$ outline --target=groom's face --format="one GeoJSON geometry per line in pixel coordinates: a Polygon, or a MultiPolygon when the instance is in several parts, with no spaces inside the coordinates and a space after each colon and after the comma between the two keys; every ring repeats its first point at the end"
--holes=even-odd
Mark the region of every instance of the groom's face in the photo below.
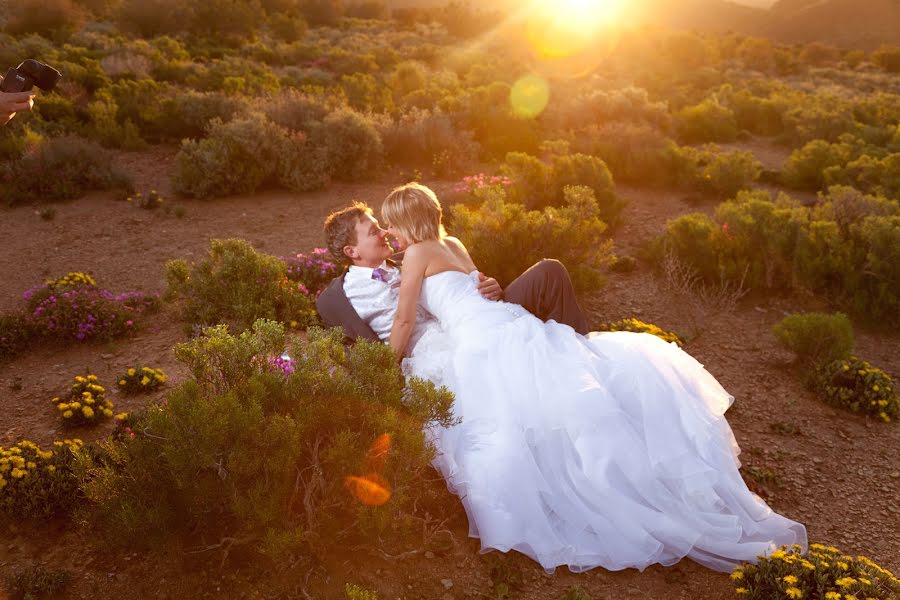
{"type": "Polygon", "coordinates": [[[356,238],[356,244],[352,246],[344,246],[344,252],[357,266],[376,267],[393,254],[393,250],[387,240],[387,232],[381,228],[378,222],[373,216],[366,214],[360,218],[355,228],[356,238]]]}

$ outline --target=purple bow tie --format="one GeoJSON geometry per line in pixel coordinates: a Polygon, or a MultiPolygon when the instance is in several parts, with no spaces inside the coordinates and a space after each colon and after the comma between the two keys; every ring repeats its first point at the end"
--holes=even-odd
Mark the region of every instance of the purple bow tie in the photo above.
{"type": "Polygon", "coordinates": [[[388,271],[379,267],[373,270],[371,278],[384,283],[388,282],[388,271]]]}

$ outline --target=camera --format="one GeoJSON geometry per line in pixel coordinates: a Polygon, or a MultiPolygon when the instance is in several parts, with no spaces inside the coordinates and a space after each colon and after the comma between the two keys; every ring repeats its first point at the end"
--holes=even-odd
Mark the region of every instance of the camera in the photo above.
{"type": "Polygon", "coordinates": [[[27,59],[14,68],[8,70],[0,86],[0,92],[22,92],[29,91],[35,86],[46,92],[51,92],[61,77],[61,73],[55,69],[34,59],[27,59]]]}

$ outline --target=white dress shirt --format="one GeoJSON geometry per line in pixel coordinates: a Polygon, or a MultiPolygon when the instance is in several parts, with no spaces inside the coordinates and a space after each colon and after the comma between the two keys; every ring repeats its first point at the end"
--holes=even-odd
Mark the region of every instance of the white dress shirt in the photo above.
{"type": "MultiPolygon", "coordinates": [[[[389,341],[391,331],[399,300],[400,272],[398,268],[383,262],[379,268],[385,270],[387,282],[372,278],[374,269],[352,265],[344,277],[343,289],[346,297],[362,320],[367,323],[378,337],[385,342],[389,341]]],[[[416,307],[416,321],[410,341],[410,349],[428,328],[439,326],[437,320],[421,306],[416,307]]]]}

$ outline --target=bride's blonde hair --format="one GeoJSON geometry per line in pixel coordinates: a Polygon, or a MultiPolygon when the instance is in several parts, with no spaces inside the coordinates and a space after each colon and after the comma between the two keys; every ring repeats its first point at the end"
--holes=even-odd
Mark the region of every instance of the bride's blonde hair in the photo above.
{"type": "Polygon", "coordinates": [[[415,243],[430,240],[438,240],[445,237],[446,233],[442,224],[442,208],[434,192],[429,187],[413,182],[393,189],[385,200],[381,210],[383,219],[390,225],[395,227],[410,243],[415,243]]]}

